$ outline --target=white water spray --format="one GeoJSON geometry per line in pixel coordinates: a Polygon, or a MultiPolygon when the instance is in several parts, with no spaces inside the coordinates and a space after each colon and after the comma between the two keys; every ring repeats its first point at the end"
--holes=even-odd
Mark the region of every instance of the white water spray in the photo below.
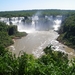
{"type": "Polygon", "coordinates": [[[57,19],[58,20],[54,20],[54,24],[55,22],[54,26],[53,26],[55,31],[57,31],[58,30],[60,26],[62,21],[57,19]]]}
{"type": "Polygon", "coordinates": [[[25,18],[23,17],[12,17],[10,22],[9,19],[10,18],[1,18],[0,21],[2,21],[8,24],[9,24],[11,21],[13,25],[17,25],[18,31],[21,32],[33,33],[34,32],[37,30],[37,31],[41,30],[39,31],[46,31],[47,29],[47,31],[51,29],[52,27],[56,32],[58,30],[61,24],[62,20],[62,16],[56,16],[54,19],[53,16],[47,16],[43,17],[45,16],[41,17],[40,18],[41,12],[37,12],[36,14],[29,18],[28,17],[28,21],[31,23],[27,24],[25,20],[25,22],[21,21],[25,18]]]}
{"type": "Polygon", "coordinates": [[[62,16],[57,16],[55,20],[54,19],[54,23],[53,27],[55,31],[59,30],[60,25],[61,27],[62,20],[62,16]]]}

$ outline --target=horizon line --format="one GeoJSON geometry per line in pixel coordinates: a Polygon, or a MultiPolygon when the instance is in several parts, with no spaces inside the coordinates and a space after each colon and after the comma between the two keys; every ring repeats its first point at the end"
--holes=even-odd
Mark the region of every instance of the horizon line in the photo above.
{"type": "Polygon", "coordinates": [[[25,9],[27,10],[23,9],[25,10],[4,10],[0,11],[1,12],[8,12],[19,11],[33,11],[36,10],[34,11],[41,10],[59,10],[70,11],[75,11],[75,9],[25,9]]]}

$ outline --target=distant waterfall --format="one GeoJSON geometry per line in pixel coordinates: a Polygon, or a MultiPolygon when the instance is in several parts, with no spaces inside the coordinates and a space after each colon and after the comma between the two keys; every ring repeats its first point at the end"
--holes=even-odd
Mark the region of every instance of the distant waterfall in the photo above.
{"type": "Polygon", "coordinates": [[[54,19],[54,23],[53,27],[56,32],[59,28],[62,22],[62,16],[57,16],[55,20],[54,19]]]}
{"type": "Polygon", "coordinates": [[[54,26],[53,26],[55,31],[57,31],[58,30],[60,26],[62,21],[57,19],[58,20],[54,20],[54,26]]]}

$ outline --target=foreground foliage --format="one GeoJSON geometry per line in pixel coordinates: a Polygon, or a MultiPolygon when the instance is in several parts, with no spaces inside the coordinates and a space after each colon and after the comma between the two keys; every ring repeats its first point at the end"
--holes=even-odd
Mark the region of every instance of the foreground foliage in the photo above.
{"type": "Polygon", "coordinates": [[[67,56],[68,55],[61,52],[54,51],[51,49],[51,45],[50,47],[47,47],[44,49],[45,55],[44,55],[37,59],[34,58],[33,55],[29,55],[25,53],[24,53],[17,57],[14,55],[12,55],[12,53],[2,47],[0,47],[0,75],[75,75],[75,59],[71,60],[72,61],[68,60],[67,56]]]}

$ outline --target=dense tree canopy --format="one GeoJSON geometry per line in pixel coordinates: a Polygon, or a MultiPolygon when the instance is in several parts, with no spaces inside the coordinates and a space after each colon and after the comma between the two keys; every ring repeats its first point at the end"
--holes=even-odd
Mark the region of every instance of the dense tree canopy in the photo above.
{"type": "Polygon", "coordinates": [[[4,22],[0,22],[0,46],[3,46],[6,47],[10,45],[13,44],[12,38],[14,38],[14,37],[20,37],[27,35],[25,32],[22,32],[21,33],[17,31],[17,26],[11,25],[8,26],[8,25],[6,25],[4,22]],[[13,37],[11,38],[11,37],[13,37]]]}
{"type": "Polygon", "coordinates": [[[64,20],[60,29],[59,32],[61,32],[61,34],[58,39],[58,40],[63,42],[65,44],[69,45],[71,47],[75,48],[75,14],[73,14],[71,15],[64,20]]]}
{"type": "Polygon", "coordinates": [[[52,15],[63,15],[67,16],[72,14],[75,13],[75,10],[62,10],[53,9],[49,10],[29,10],[15,11],[10,11],[0,12],[0,17],[22,17],[26,16],[24,17],[28,16],[32,16],[36,14],[41,13],[42,17],[44,15],[49,15],[47,16],[52,15]]]}

